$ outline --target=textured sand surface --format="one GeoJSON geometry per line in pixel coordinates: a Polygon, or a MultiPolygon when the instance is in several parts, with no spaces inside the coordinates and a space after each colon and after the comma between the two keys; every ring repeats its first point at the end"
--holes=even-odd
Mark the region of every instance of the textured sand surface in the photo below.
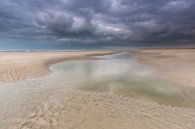
{"type": "Polygon", "coordinates": [[[133,52],[133,56],[138,62],[150,65],[155,68],[163,77],[167,78],[184,85],[189,86],[195,87],[195,49],[141,49],[139,50],[134,50],[133,52]]]}
{"type": "Polygon", "coordinates": [[[48,66],[55,63],[59,62],[66,59],[78,58],[82,58],[86,56],[94,55],[98,54],[97,55],[113,53],[113,51],[80,51],[74,52],[76,51],[72,52],[1,52],[0,55],[0,83],[10,82],[13,81],[31,78],[35,77],[39,77],[43,75],[45,75],[49,73],[49,69],[48,66]]]}
{"type": "Polygon", "coordinates": [[[147,100],[139,100],[126,98],[124,97],[106,93],[92,93],[70,90],[67,89],[65,94],[64,100],[60,101],[53,100],[46,103],[43,103],[34,108],[34,109],[23,121],[19,121],[15,129],[195,129],[195,110],[191,109],[169,107],[161,105],[151,102],[147,100]]]}
{"type": "MultiPolygon", "coordinates": [[[[68,76],[72,74],[59,73],[61,69],[59,67],[59,71],[53,71],[50,75],[40,79],[28,80],[3,84],[0,86],[0,108],[1,112],[0,119],[0,129],[195,129],[195,108],[174,107],[162,105],[147,99],[143,98],[138,99],[121,96],[108,91],[104,92],[92,92],[80,90],[77,86],[73,87],[76,83],[80,84],[79,80],[83,75],[78,75],[76,71],[73,71],[72,78],[68,76]]],[[[9,56],[13,53],[4,56],[11,57],[3,59],[5,60],[10,58],[12,63],[4,62],[7,67],[8,68],[19,65],[22,70],[23,65],[20,66],[21,60],[25,64],[30,65],[26,68],[31,68],[33,72],[36,67],[39,74],[42,73],[41,68],[44,71],[48,71],[48,62],[54,62],[70,58],[86,57],[86,55],[98,55],[111,53],[109,51],[105,52],[90,52],[46,53],[34,53],[23,55],[19,53],[13,54],[15,56],[9,56]],[[18,57],[19,61],[15,59],[18,57]]],[[[13,77],[18,74],[18,70],[10,77],[12,82],[13,77]]],[[[67,68],[65,72],[68,72],[67,68]]],[[[11,73],[7,73],[8,76],[11,73]]],[[[19,75],[24,76],[21,73],[19,75]]]]}

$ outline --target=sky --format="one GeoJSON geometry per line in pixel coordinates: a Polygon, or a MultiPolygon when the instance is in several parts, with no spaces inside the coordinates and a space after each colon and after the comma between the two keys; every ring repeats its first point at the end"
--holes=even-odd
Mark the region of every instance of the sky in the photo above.
{"type": "Polygon", "coordinates": [[[109,47],[148,46],[191,46],[195,45],[195,0],[1,0],[0,9],[0,49],[11,48],[54,48],[59,49],[57,48],[80,47],[109,47]]]}

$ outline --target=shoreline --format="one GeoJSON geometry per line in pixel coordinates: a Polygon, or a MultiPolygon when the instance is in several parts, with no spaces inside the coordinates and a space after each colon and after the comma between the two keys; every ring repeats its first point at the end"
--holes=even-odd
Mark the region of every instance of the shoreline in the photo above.
{"type": "Polygon", "coordinates": [[[101,55],[112,54],[116,53],[116,51],[108,50],[103,50],[101,51],[79,51],[59,52],[0,52],[0,84],[22,80],[28,79],[41,77],[49,74],[50,73],[49,66],[53,64],[61,62],[66,60],[81,59],[96,55],[101,55]]]}
{"type": "MultiPolygon", "coordinates": [[[[186,128],[193,129],[195,121],[194,117],[195,115],[195,109],[193,108],[180,107],[160,104],[147,98],[132,98],[117,94],[108,91],[104,92],[91,92],[80,90],[80,84],[86,84],[91,83],[81,83],[79,80],[83,72],[74,72],[71,74],[69,70],[74,70],[78,71],[76,66],[71,69],[68,67],[62,67],[67,69],[66,73],[52,74],[40,80],[32,80],[10,83],[5,86],[2,86],[0,92],[0,110],[2,111],[0,117],[0,127],[3,128],[24,129],[29,128],[35,129],[50,128],[70,128],[89,129],[96,128],[100,129],[107,128],[117,129],[122,128],[147,129],[145,128],[161,129],[174,128],[181,129],[186,128]]],[[[35,63],[34,65],[30,67],[32,70],[42,68],[48,68],[44,70],[48,70],[49,65],[68,59],[88,59],[95,55],[115,54],[115,51],[90,51],[92,52],[70,53],[44,53],[40,55],[35,53],[28,55],[18,55],[21,58],[28,63],[16,59],[16,54],[13,58],[18,61],[14,64],[8,61],[6,63],[15,66],[22,62],[22,64],[35,63]]],[[[88,77],[94,74],[86,74],[87,78],[88,77]]],[[[120,68],[124,66],[119,64],[120,68]]],[[[100,73],[106,72],[105,70],[100,73]]],[[[57,68],[61,68],[59,65],[57,68]]]]}
{"type": "Polygon", "coordinates": [[[195,53],[195,49],[152,49],[154,48],[150,49],[149,48],[147,49],[135,49],[131,51],[132,57],[133,58],[139,63],[145,64],[154,68],[156,73],[163,77],[164,78],[175,82],[182,85],[186,86],[195,87],[195,72],[194,68],[195,64],[195,56],[194,58],[195,53]]]}

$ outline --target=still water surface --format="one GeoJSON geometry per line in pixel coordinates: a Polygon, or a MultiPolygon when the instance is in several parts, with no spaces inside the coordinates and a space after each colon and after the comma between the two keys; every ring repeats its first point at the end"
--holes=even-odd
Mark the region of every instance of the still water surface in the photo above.
{"type": "Polygon", "coordinates": [[[136,98],[146,98],[157,102],[161,104],[171,105],[174,106],[178,106],[195,107],[195,89],[188,86],[183,86],[168,80],[163,79],[159,76],[154,73],[154,69],[142,64],[137,63],[133,60],[125,52],[120,54],[110,55],[96,57],[96,60],[73,61],[67,62],[62,63],[54,65],[50,68],[54,71],[59,71],[57,72],[62,78],[64,75],[64,79],[71,80],[71,79],[79,81],[78,86],[80,90],[84,90],[98,92],[109,92],[136,98]]]}

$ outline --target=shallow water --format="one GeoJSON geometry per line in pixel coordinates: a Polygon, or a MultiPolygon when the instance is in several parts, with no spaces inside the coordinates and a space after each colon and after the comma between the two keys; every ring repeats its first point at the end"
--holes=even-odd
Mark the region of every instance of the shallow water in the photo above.
{"type": "Polygon", "coordinates": [[[76,61],[66,62],[54,65],[50,68],[63,75],[59,76],[69,76],[66,80],[71,80],[68,78],[73,78],[80,81],[78,85],[80,90],[84,90],[98,92],[109,92],[127,96],[132,97],[137,97],[146,98],[157,102],[163,104],[174,106],[195,107],[195,89],[188,86],[183,86],[168,80],[163,79],[159,77],[155,74],[153,69],[147,66],[137,63],[128,56],[128,54],[123,53],[121,54],[110,55],[102,56],[95,56],[99,60],[76,61]]]}
{"type": "Polygon", "coordinates": [[[95,92],[107,92],[115,94],[124,95],[129,97],[140,98],[145,98],[163,104],[175,106],[195,107],[195,89],[185,86],[181,86],[177,84],[161,78],[155,75],[153,69],[147,66],[140,64],[138,64],[133,60],[129,58],[128,54],[124,53],[119,54],[110,55],[102,56],[97,56],[93,59],[83,60],[67,61],[57,64],[51,66],[50,68],[53,73],[48,76],[40,79],[28,80],[7,84],[0,86],[0,127],[7,128],[16,118],[23,117],[28,112],[34,108],[34,106],[54,98],[58,99],[63,98],[64,92],[67,88],[79,89],[80,90],[95,92]]]}

